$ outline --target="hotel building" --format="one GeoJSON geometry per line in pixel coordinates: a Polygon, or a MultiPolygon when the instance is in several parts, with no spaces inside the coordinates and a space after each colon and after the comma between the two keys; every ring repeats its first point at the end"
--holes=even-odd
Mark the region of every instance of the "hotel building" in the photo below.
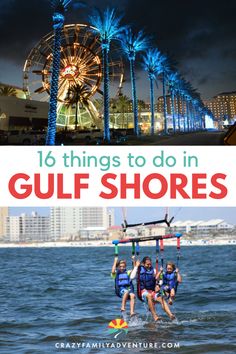
{"type": "Polygon", "coordinates": [[[10,216],[6,217],[6,240],[13,242],[20,242],[41,241],[49,241],[50,237],[50,222],[49,217],[45,216],[40,216],[35,211],[30,215],[22,214],[19,216],[10,216]]]}
{"type": "Polygon", "coordinates": [[[76,236],[80,232],[85,231],[88,235],[90,230],[92,232],[99,231],[106,231],[110,227],[114,225],[114,210],[109,210],[104,207],[52,207],[50,211],[50,230],[51,240],[54,241],[59,240],[63,238],[68,238],[76,236]]]}
{"type": "Polygon", "coordinates": [[[6,231],[6,218],[8,217],[9,211],[8,207],[0,207],[0,240],[4,238],[6,231]]]}

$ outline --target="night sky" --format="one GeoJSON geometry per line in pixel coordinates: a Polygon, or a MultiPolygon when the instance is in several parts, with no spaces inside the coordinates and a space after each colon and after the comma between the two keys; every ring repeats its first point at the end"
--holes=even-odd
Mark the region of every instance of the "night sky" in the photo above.
{"type": "MultiPolygon", "coordinates": [[[[203,98],[207,98],[221,92],[236,90],[236,27],[235,23],[236,1],[230,0],[218,2],[211,0],[182,0],[178,1],[174,0],[163,1],[157,0],[138,0],[86,1],[90,5],[88,9],[81,9],[67,12],[66,23],[80,23],[88,21],[88,15],[93,5],[102,8],[108,4],[117,8],[123,16],[123,23],[132,25],[135,30],[144,29],[147,34],[152,36],[154,45],[167,54],[178,63],[177,67],[181,73],[201,93],[203,98]]],[[[51,11],[48,0],[0,0],[1,9],[0,32],[1,49],[0,54],[0,81],[22,86],[22,69],[30,49],[46,34],[51,30],[51,11]]],[[[148,99],[148,84],[145,74],[138,71],[138,79],[139,98],[148,99]]],[[[129,94],[129,80],[126,81],[125,93],[129,94]]]]}

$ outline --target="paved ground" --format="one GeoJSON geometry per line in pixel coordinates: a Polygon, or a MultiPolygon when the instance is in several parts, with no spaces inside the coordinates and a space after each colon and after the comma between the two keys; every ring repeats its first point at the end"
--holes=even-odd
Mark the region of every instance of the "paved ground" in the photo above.
{"type": "MultiPolygon", "coordinates": [[[[116,139],[113,138],[110,145],[139,145],[176,145],[180,146],[193,145],[224,145],[223,140],[227,132],[209,131],[202,131],[204,132],[186,133],[178,133],[175,135],[163,136],[159,135],[149,136],[142,136],[136,137],[132,135],[128,136],[126,141],[117,143],[116,139]]],[[[86,144],[86,141],[81,139],[71,140],[71,139],[67,141],[65,137],[65,139],[57,143],[57,145],[61,145],[62,143],[65,145],[97,145],[97,139],[92,140],[89,144],[86,144]]],[[[40,145],[44,145],[44,138],[40,144],[40,145]]]]}
{"type": "Polygon", "coordinates": [[[177,134],[174,136],[148,136],[138,137],[140,138],[129,137],[125,145],[182,145],[223,145],[223,139],[225,135],[225,132],[195,132],[197,133],[177,134]]]}
{"type": "MultiPolygon", "coordinates": [[[[180,146],[193,145],[224,145],[223,140],[226,132],[214,131],[202,131],[204,132],[184,133],[178,133],[175,135],[163,136],[159,135],[149,136],[141,136],[137,137],[130,135],[125,142],[117,143],[115,139],[112,139],[110,145],[143,145],[176,145],[180,146]]],[[[86,142],[81,140],[82,139],[78,139],[73,141],[73,145],[87,145],[86,142]]],[[[96,140],[92,140],[89,145],[96,145],[96,140]]],[[[69,145],[71,143],[65,143],[65,145],[69,145]]],[[[103,143],[100,144],[103,145],[103,143]]]]}

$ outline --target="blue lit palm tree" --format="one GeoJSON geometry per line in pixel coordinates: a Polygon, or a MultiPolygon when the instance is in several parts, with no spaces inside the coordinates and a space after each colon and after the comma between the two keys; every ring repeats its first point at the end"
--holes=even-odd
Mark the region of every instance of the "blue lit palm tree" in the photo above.
{"type": "Polygon", "coordinates": [[[151,113],[151,133],[153,136],[154,132],[155,110],[154,107],[154,89],[153,82],[158,74],[160,70],[160,59],[161,55],[160,51],[156,49],[151,49],[153,50],[148,50],[146,54],[143,57],[143,64],[144,70],[148,72],[149,79],[150,83],[150,93],[151,113]]]}
{"type": "Polygon", "coordinates": [[[164,131],[167,136],[168,132],[167,115],[167,110],[166,91],[166,86],[168,74],[170,73],[170,63],[167,57],[168,56],[162,55],[160,58],[160,71],[162,75],[163,94],[163,105],[164,123],[164,131]]]}
{"type": "Polygon", "coordinates": [[[194,96],[196,95],[196,91],[188,81],[187,83],[187,89],[186,98],[187,116],[187,125],[188,131],[192,130],[192,117],[191,104],[193,97],[194,96]]]}
{"type": "Polygon", "coordinates": [[[192,95],[192,116],[193,124],[192,122],[193,128],[193,130],[198,130],[198,110],[200,102],[200,95],[199,93],[195,91],[192,95]]]}
{"type": "Polygon", "coordinates": [[[58,84],[60,68],[60,53],[61,37],[61,33],[64,23],[65,18],[64,14],[71,1],[56,0],[52,0],[51,4],[54,11],[53,14],[53,27],[55,36],[54,39],[53,60],[52,67],[52,74],[50,94],[49,110],[48,119],[48,129],[47,134],[46,145],[55,145],[56,124],[57,114],[57,106],[58,84]]]}
{"type": "Polygon", "coordinates": [[[117,39],[120,34],[124,29],[124,28],[120,26],[121,17],[116,16],[115,10],[107,8],[103,13],[98,10],[96,10],[94,14],[91,16],[89,18],[91,25],[94,26],[99,33],[101,43],[103,62],[103,72],[104,88],[103,92],[104,96],[104,140],[109,143],[110,141],[110,130],[109,107],[109,61],[108,56],[110,48],[110,44],[112,40],[117,39]]]}
{"type": "Polygon", "coordinates": [[[199,101],[199,105],[198,109],[199,113],[199,127],[200,131],[202,129],[204,129],[205,125],[205,123],[204,125],[205,119],[206,109],[200,97],[199,101]]]}
{"type": "Polygon", "coordinates": [[[194,129],[194,112],[193,101],[193,97],[191,97],[190,104],[190,128],[192,132],[194,129]]]}
{"type": "Polygon", "coordinates": [[[179,133],[181,131],[180,112],[180,93],[181,83],[181,79],[180,77],[176,84],[177,88],[176,86],[176,93],[177,103],[177,107],[178,115],[177,113],[178,123],[178,129],[179,133]]]}
{"type": "Polygon", "coordinates": [[[188,93],[188,85],[187,81],[183,78],[182,77],[181,88],[182,106],[182,110],[183,122],[184,132],[188,131],[187,130],[187,102],[186,98],[188,93]]]}
{"type": "Polygon", "coordinates": [[[194,99],[194,103],[195,117],[195,129],[198,130],[199,130],[199,119],[200,121],[199,117],[200,109],[199,111],[200,104],[198,99],[194,99]]]}
{"type": "Polygon", "coordinates": [[[179,117],[178,115],[179,122],[179,126],[181,129],[181,124],[183,128],[183,130],[184,132],[186,128],[185,125],[185,121],[184,106],[184,102],[185,86],[185,82],[184,78],[181,77],[179,81],[178,90],[179,108],[179,117]],[[182,124],[180,122],[180,118],[182,115],[182,124]],[[180,108],[182,108],[182,112],[180,112],[180,108]]]}
{"type": "Polygon", "coordinates": [[[191,99],[191,95],[193,94],[194,90],[190,82],[186,81],[185,84],[185,90],[184,94],[186,105],[186,120],[187,130],[189,133],[190,129],[190,112],[189,103],[191,99]]]}
{"type": "Polygon", "coordinates": [[[170,74],[168,76],[169,88],[171,96],[172,117],[173,123],[173,129],[174,135],[176,132],[176,121],[175,104],[175,98],[176,92],[177,94],[179,79],[180,81],[179,74],[176,72],[170,72],[170,74]]]}
{"type": "Polygon", "coordinates": [[[149,46],[149,39],[144,35],[143,31],[139,31],[137,34],[133,34],[132,30],[127,27],[120,37],[123,50],[127,56],[130,63],[130,70],[132,90],[133,111],[134,113],[134,133],[139,136],[138,119],[138,105],[136,89],[135,63],[136,55],[138,52],[145,51],[149,46]]]}
{"type": "MultiPolygon", "coordinates": [[[[61,44],[61,34],[65,19],[65,13],[73,0],[50,0],[51,5],[53,9],[53,18],[54,40],[53,56],[52,69],[52,75],[50,93],[50,97],[48,119],[48,128],[46,141],[46,145],[55,145],[56,126],[57,112],[58,81],[60,70],[60,62],[61,54],[60,50],[61,44]]],[[[83,2],[76,1],[75,3],[77,7],[84,6],[83,2]]]]}

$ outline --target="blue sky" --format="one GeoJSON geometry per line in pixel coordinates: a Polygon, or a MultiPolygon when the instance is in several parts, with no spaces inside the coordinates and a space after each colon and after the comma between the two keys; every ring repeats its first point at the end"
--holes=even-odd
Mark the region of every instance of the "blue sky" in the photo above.
{"type": "MultiPolygon", "coordinates": [[[[174,216],[175,220],[197,220],[222,219],[232,224],[236,224],[236,208],[216,207],[201,207],[175,207],[173,208],[169,208],[169,213],[170,217],[174,216]]],[[[157,220],[158,219],[163,218],[166,211],[165,208],[155,207],[146,207],[142,208],[138,207],[134,207],[130,208],[115,208],[115,220],[117,225],[121,224],[123,220],[123,214],[126,213],[128,222],[131,223],[149,221],[157,220]]],[[[48,215],[50,209],[45,207],[46,208],[32,208],[28,207],[26,208],[11,208],[10,211],[11,215],[18,215],[22,213],[29,213],[33,211],[37,211],[41,215],[48,215]]]]}

